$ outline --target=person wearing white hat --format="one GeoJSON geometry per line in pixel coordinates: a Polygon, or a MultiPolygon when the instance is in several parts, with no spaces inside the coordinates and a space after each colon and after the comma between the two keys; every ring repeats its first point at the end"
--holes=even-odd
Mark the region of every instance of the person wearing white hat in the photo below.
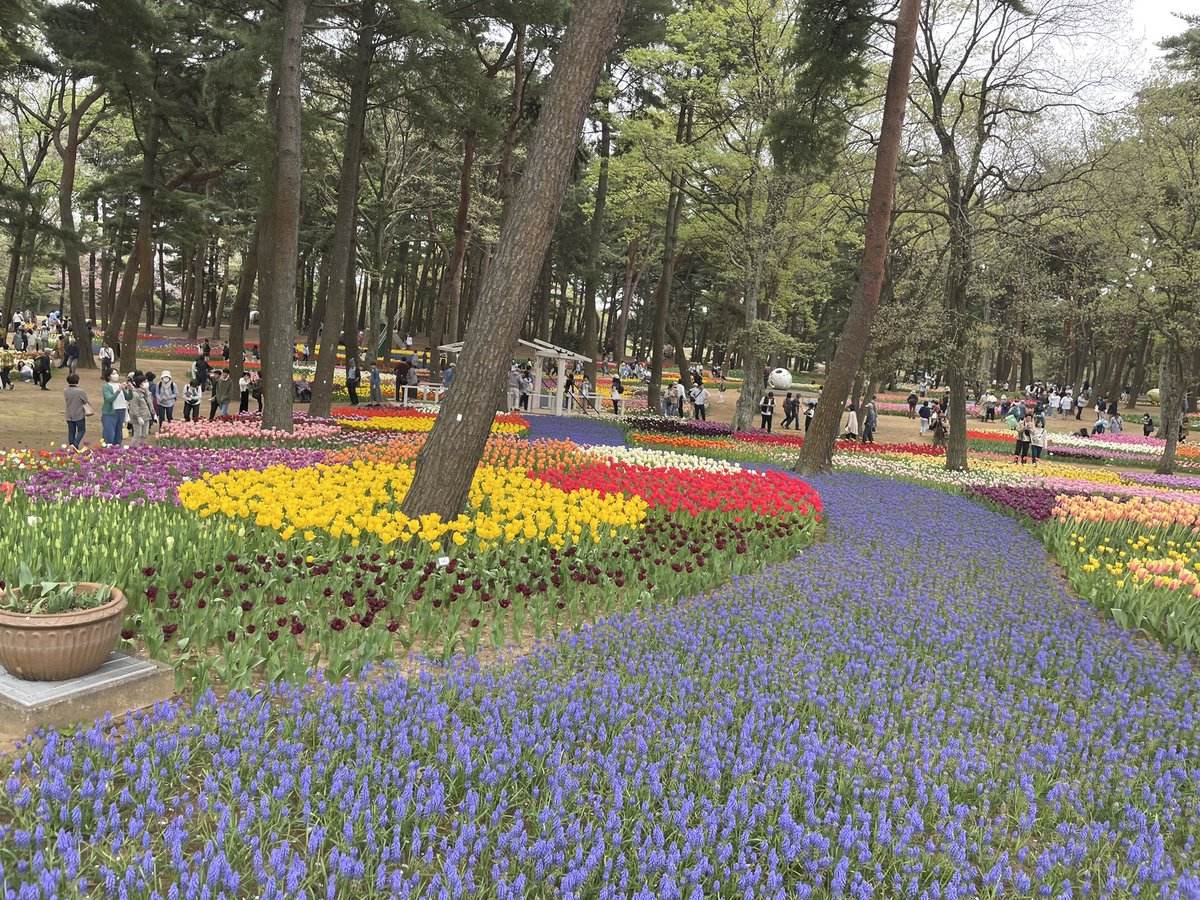
{"type": "Polygon", "coordinates": [[[157,409],[160,430],[164,421],[168,422],[173,421],[173,409],[179,397],[179,388],[174,382],[170,371],[165,370],[160,374],[157,395],[158,404],[157,409]]]}

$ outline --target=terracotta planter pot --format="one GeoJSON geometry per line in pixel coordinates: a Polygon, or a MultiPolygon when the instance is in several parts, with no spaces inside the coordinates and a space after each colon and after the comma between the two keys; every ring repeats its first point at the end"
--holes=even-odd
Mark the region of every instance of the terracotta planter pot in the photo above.
{"type": "MultiPolygon", "coordinates": [[[[25,680],[60,681],[82,676],[95,671],[108,659],[119,635],[128,601],[123,593],[113,587],[111,601],[93,609],[45,615],[29,615],[0,610],[0,664],[9,674],[25,680]]],[[[79,583],[76,589],[77,594],[98,590],[107,586],[94,583],[79,583]]]]}

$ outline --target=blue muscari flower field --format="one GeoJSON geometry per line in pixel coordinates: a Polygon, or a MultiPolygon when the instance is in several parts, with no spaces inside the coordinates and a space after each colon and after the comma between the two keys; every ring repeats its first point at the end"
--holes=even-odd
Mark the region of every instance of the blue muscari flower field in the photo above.
{"type": "Polygon", "coordinates": [[[166,705],[120,728],[97,726],[70,737],[52,734],[15,754],[0,794],[0,883],[5,897],[192,897],[801,898],[1200,897],[1200,680],[1192,658],[1130,635],[1066,594],[1036,539],[1016,522],[962,497],[863,476],[816,478],[828,517],[828,536],[796,559],[674,605],[610,620],[508,665],[458,668],[409,680],[389,672],[365,681],[166,705]]]}

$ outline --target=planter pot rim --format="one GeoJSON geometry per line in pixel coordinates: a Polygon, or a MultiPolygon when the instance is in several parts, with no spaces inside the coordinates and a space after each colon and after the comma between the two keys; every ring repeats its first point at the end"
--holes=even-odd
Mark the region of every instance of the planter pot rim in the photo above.
{"type": "Polygon", "coordinates": [[[27,629],[50,628],[59,628],[85,624],[104,618],[112,614],[114,606],[127,604],[127,599],[122,591],[110,585],[92,582],[79,582],[76,587],[76,593],[109,588],[112,595],[109,601],[99,606],[85,610],[75,610],[51,614],[16,613],[0,608],[0,624],[27,629]]]}

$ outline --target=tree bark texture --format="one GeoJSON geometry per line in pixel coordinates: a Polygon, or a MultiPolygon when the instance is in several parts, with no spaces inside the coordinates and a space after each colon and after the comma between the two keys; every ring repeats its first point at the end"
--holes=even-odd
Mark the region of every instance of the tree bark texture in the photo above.
{"type": "Polygon", "coordinates": [[[371,67],[374,54],[375,0],[363,0],[358,39],[355,74],[352,84],[343,148],[342,166],[338,185],[337,206],[332,243],[326,262],[329,271],[328,292],[325,296],[323,328],[309,411],[313,416],[328,416],[330,412],[339,338],[344,327],[347,334],[346,347],[348,356],[352,345],[350,332],[358,330],[352,316],[346,314],[347,283],[353,284],[355,273],[353,263],[354,232],[357,216],[362,150],[371,67]]]}
{"type": "Polygon", "coordinates": [[[264,406],[262,424],[264,430],[293,431],[293,328],[292,313],[296,291],[301,184],[301,65],[303,32],[309,0],[281,0],[282,30],[276,76],[276,143],[270,181],[268,213],[265,219],[265,252],[262,256],[262,291],[260,297],[260,346],[264,406]]]}
{"type": "MultiPolygon", "coordinates": [[[[909,86],[915,49],[921,0],[902,0],[897,20],[895,43],[887,84],[885,103],[865,230],[865,241],[862,264],[854,298],[823,387],[822,401],[818,406],[794,470],[801,474],[811,474],[831,468],[833,451],[840,428],[843,408],[868,346],[872,324],[878,307],[888,254],[888,240],[894,199],[893,195],[909,86]]],[[[747,383],[752,372],[746,371],[747,383]]]]}
{"type": "Polygon", "coordinates": [[[66,140],[57,142],[62,161],[59,191],[59,207],[72,327],[79,354],[78,365],[84,368],[94,368],[95,364],[83,288],[79,244],[72,205],[79,147],[86,134],[82,131],[82,121],[88,110],[103,96],[104,87],[97,87],[76,104],[72,87],[72,109],[66,124],[66,140]]]}
{"type": "Polygon", "coordinates": [[[608,188],[611,132],[606,105],[602,115],[599,150],[600,164],[593,215],[590,230],[584,292],[584,324],[581,354],[591,358],[592,362],[585,364],[585,375],[594,385],[597,372],[596,361],[599,357],[599,318],[596,308],[596,299],[601,275],[599,258],[604,236],[604,219],[608,188]]]}
{"type": "Polygon", "coordinates": [[[161,118],[157,112],[152,112],[144,141],[142,179],[139,189],[138,227],[131,258],[135,266],[136,278],[124,311],[120,357],[122,369],[127,372],[137,369],[137,335],[141,310],[147,303],[152,302],[153,282],[152,233],[154,222],[155,176],[157,165],[157,156],[162,124],[161,118]]]}
{"type": "Polygon", "coordinates": [[[464,133],[464,156],[460,174],[459,202],[454,225],[454,243],[443,280],[431,333],[434,353],[441,343],[457,341],[459,310],[461,299],[463,270],[471,231],[469,221],[471,198],[471,186],[477,138],[477,131],[472,128],[464,133]]]}
{"type": "Polygon", "coordinates": [[[480,294],[480,306],[489,313],[472,319],[459,362],[460,371],[427,440],[417,456],[414,481],[401,507],[409,517],[433,513],[448,521],[464,511],[475,470],[482,455],[503,390],[511,349],[515,346],[541,266],[547,252],[567,188],[582,128],[604,60],[611,48],[625,10],[626,0],[589,0],[577,6],[559,51],[546,99],[532,137],[526,169],[514,192],[511,214],[502,226],[496,252],[480,294]]]}
{"type": "Polygon", "coordinates": [[[259,245],[260,233],[263,227],[262,218],[260,213],[247,251],[244,255],[231,315],[229,338],[230,342],[230,362],[231,378],[241,378],[245,358],[245,329],[248,318],[259,266],[259,245]]]}

